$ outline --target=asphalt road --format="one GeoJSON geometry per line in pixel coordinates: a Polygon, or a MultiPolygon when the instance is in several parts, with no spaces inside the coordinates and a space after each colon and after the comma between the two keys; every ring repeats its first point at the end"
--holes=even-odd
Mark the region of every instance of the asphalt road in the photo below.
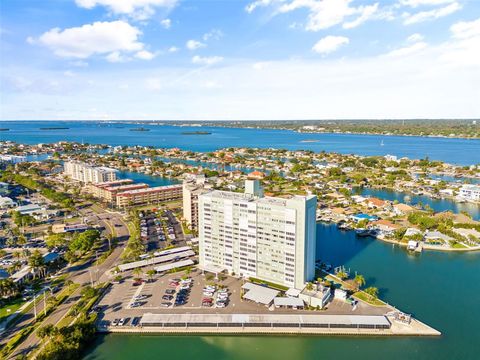
{"type": "MultiPolygon", "coordinates": [[[[99,266],[94,266],[95,256],[84,264],[67,268],[63,270],[71,275],[67,278],[78,284],[85,285],[91,282],[103,282],[109,279],[106,273],[116,263],[123,251],[124,243],[128,240],[129,234],[128,228],[122,218],[120,214],[112,213],[104,213],[91,215],[92,219],[103,224],[107,233],[111,233],[113,228],[116,234],[117,244],[110,256],[99,266]]],[[[80,299],[80,286],[69,298],[54,311],[42,322],[41,326],[49,324],[57,324],[67,313],[74,303],[80,299]]],[[[2,336],[2,344],[6,343],[19,330],[31,324],[34,318],[34,314],[33,309],[22,316],[17,323],[7,330],[2,336]]],[[[20,355],[28,353],[38,348],[40,341],[35,332],[19,345],[9,358],[13,359],[20,355]]],[[[43,310],[43,300],[37,307],[37,313],[43,310]]],[[[108,249],[108,244],[104,244],[102,251],[108,249]]]]}

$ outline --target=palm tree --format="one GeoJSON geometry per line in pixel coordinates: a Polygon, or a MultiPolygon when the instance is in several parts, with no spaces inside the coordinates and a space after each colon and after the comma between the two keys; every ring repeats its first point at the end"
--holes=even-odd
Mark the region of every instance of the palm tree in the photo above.
{"type": "Polygon", "coordinates": [[[348,279],[348,274],[344,271],[340,271],[338,272],[337,272],[336,276],[342,280],[346,279],[347,277],[348,279]]]}
{"type": "Polygon", "coordinates": [[[149,281],[152,281],[154,276],[156,273],[157,272],[153,269],[151,269],[146,272],[146,273],[149,279],[149,281]]]}
{"type": "Polygon", "coordinates": [[[371,296],[371,297],[375,299],[378,298],[378,292],[379,294],[378,288],[374,287],[369,287],[365,289],[364,292],[371,296]]]}
{"type": "Polygon", "coordinates": [[[39,251],[35,250],[31,256],[29,258],[28,262],[33,271],[34,275],[34,279],[36,276],[36,274],[39,269],[41,273],[43,271],[41,270],[45,268],[45,265],[43,257],[39,251]]]}
{"type": "Polygon", "coordinates": [[[358,288],[359,289],[366,284],[366,282],[364,276],[360,274],[357,274],[354,279],[354,281],[358,288]]]}
{"type": "Polygon", "coordinates": [[[142,269],[138,267],[139,268],[136,268],[131,272],[138,277],[142,277],[140,276],[143,275],[143,271],[142,269]]]}

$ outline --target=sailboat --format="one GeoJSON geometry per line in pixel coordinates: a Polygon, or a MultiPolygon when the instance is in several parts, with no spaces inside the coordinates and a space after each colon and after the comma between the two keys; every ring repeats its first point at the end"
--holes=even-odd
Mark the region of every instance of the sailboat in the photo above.
{"type": "Polygon", "coordinates": [[[384,142],[382,138],[380,145],[380,146],[384,146],[384,142]]]}

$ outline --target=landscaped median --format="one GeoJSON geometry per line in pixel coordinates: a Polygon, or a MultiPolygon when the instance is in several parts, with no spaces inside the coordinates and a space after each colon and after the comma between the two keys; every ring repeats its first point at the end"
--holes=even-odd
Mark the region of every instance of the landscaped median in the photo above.
{"type": "MultiPolygon", "coordinates": [[[[2,349],[0,353],[1,357],[5,358],[24,340],[34,331],[38,328],[46,317],[51,313],[62,303],[78,288],[79,284],[71,284],[63,290],[55,297],[56,301],[47,305],[46,309],[45,309],[39,313],[35,321],[31,325],[26,327],[17,333],[2,349]]],[[[31,305],[27,306],[23,311],[24,314],[29,311],[34,306],[32,301],[31,305]]],[[[42,299],[45,293],[44,293],[35,300],[37,302],[42,299]]]]}

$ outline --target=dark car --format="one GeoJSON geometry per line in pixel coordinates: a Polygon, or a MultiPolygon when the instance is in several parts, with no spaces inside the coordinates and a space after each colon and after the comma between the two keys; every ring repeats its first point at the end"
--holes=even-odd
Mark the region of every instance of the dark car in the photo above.
{"type": "Polygon", "coordinates": [[[140,319],[142,318],[138,317],[134,317],[132,320],[131,325],[134,326],[138,326],[139,322],[140,324],[140,319]]]}
{"type": "Polygon", "coordinates": [[[163,295],[162,298],[162,300],[164,300],[168,301],[173,299],[173,296],[171,295],[163,295]]]}
{"type": "Polygon", "coordinates": [[[176,291],[173,289],[167,289],[165,292],[166,294],[171,295],[175,294],[176,291]]]}

